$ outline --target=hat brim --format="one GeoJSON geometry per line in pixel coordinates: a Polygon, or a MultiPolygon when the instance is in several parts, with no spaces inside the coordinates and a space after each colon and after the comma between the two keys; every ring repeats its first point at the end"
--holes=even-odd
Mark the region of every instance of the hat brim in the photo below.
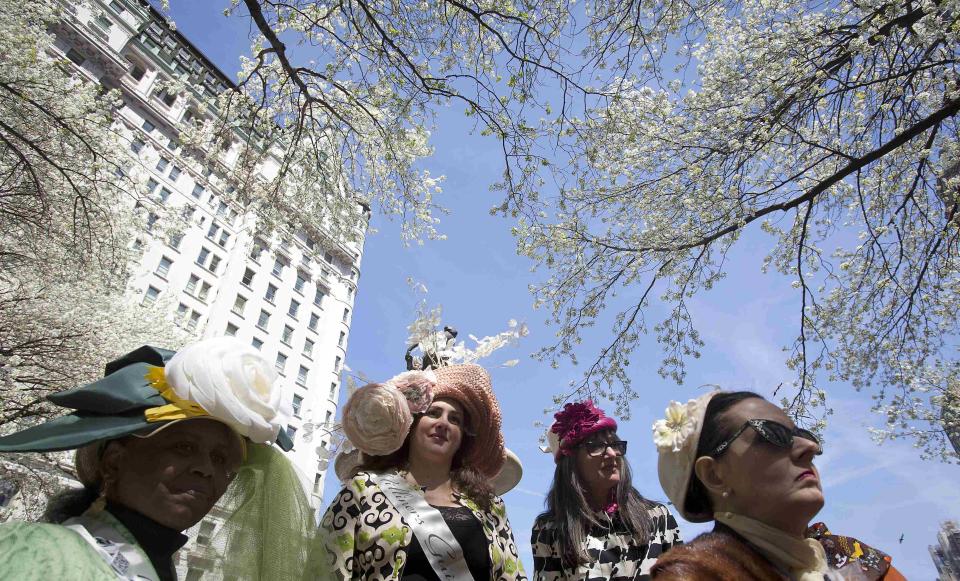
{"type": "Polygon", "coordinates": [[[0,452],[51,452],[75,449],[97,441],[120,438],[151,427],[151,423],[147,422],[142,411],[128,414],[106,415],[84,412],[75,412],[7,436],[0,438],[0,452]]]}
{"type": "Polygon", "coordinates": [[[518,456],[508,448],[504,448],[505,456],[503,466],[500,471],[493,479],[491,484],[494,492],[497,496],[502,496],[517,486],[522,479],[523,471],[523,466],[518,456]]]}

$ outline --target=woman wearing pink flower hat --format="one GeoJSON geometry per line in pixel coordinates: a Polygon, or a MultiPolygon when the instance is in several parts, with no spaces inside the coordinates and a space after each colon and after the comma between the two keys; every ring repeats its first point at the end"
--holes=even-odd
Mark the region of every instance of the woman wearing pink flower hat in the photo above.
{"type": "Polygon", "coordinates": [[[406,372],[384,383],[364,386],[355,392],[344,407],[342,423],[347,438],[361,452],[359,465],[345,476],[345,486],[328,509],[321,523],[320,541],[314,560],[331,566],[334,579],[401,580],[511,581],[525,579],[503,502],[496,494],[519,481],[519,462],[504,468],[506,456],[501,429],[501,413],[486,370],[476,365],[452,365],[434,370],[406,372]],[[498,478],[509,472],[515,476],[502,488],[494,490],[498,478]]]}
{"type": "Polygon", "coordinates": [[[645,499],[631,484],[631,470],[625,457],[627,442],[617,437],[617,422],[589,401],[569,403],[559,412],[547,433],[549,447],[556,461],[554,479],[547,497],[547,509],[534,522],[531,542],[534,556],[534,581],[647,580],[650,569],[662,553],[681,541],[678,526],[673,516],[664,505],[645,499]]]}

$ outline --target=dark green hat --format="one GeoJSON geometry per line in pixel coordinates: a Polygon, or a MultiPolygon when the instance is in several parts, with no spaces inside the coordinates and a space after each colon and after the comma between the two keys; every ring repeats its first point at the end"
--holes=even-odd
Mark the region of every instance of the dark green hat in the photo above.
{"type": "MultiPolygon", "coordinates": [[[[39,425],[0,438],[0,452],[48,452],[75,449],[95,442],[118,438],[139,432],[153,430],[168,422],[148,422],[144,412],[148,409],[170,404],[148,380],[147,375],[151,368],[164,366],[176,353],[172,351],[149,346],[143,346],[107,364],[104,378],[82,386],[48,396],[48,401],[74,411],[39,425]]],[[[285,451],[291,450],[294,444],[284,430],[280,430],[276,442],[285,451]]]]}

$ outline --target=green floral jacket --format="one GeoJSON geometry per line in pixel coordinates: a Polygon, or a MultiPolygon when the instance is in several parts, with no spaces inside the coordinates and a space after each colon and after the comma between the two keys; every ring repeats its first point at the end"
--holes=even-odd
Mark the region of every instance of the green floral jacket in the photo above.
{"type": "MultiPolygon", "coordinates": [[[[320,524],[320,536],[325,549],[333,578],[340,581],[359,579],[366,581],[397,580],[401,577],[406,560],[406,549],[411,543],[413,531],[366,472],[361,472],[344,487],[327,510],[320,524]]],[[[489,553],[492,566],[489,581],[517,581],[526,579],[503,502],[496,496],[491,510],[483,511],[471,499],[459,495],[458,503],[470,509],[481,524],[489,544],[489,553]]]]}

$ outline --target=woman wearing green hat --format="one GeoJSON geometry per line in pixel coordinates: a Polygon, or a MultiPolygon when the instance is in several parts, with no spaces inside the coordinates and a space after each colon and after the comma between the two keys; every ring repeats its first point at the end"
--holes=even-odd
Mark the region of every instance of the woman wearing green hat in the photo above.
{"type": "Polygon", "coordinates": [[[298,577],[303,571],[313,514],[294,467],[272,444],[289,451],[292,444],[281,429],[285,420],[274,368],[252,347],[233,338],[213,338],[191,344],[177,353],[145,346],[107,365],[104,379],[49,397],[52,402],[72,410],[69,414],[0,439],[0,452],[40,452],[76,449],[76,469],[83,488],[60,495],[47,506],[47,523],[11,523],[0,526],[0,579],[121,579],[163,581],[177,579],[172,556],[188,540],[181,532],[195,525],[219,502],[226,516],[208,549],[224,575],[242,579],[298,577]]]}

